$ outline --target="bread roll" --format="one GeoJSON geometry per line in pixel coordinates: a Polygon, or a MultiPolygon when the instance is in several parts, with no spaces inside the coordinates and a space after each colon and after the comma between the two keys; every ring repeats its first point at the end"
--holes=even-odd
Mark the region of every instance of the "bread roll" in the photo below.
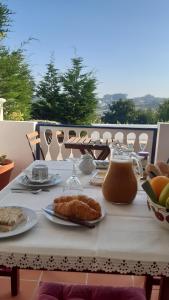
{"type": "Polygon", "coordinates": [[[162,174],[163,175],[169,177],[169,165],[167,163],[160,161],[159,160],[156,164],[156,165],[159,169],[162,174]]]}
{"type": "Polygon", "coordinates": [[[159,168],[153,164],[148,164],[146,167],[145,171],[147,175],[149,175],[150,178],[157,176],[163,175],[162,174],[159,168]]]}

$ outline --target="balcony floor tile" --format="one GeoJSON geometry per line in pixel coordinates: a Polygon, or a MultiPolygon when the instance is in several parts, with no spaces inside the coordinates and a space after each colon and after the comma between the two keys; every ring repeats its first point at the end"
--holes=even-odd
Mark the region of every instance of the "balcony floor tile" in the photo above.
{"type": "Polygon", "coordinates": [[[90,274],[89,272],[88,277],[87,284],[99,285],[124,286],[133,286],[133,283],[132,276],[126,276],[128,275],[123,276],[121,275],[103,274],[90,274]]]}
{"type": "Polygon", "coordinates": [[[19,300],[27,300],[34,299],[32,298],[36,290],[38,282],[36,281],[34,281],[20,280],[20,290],[19,294],[15,297],[12,297],[11,294],[10,282],[10,278],[2,278],[1,276],[0,281],[0,287],[1,285],[0,294],[0,299],[5,300],[14,300],[12,299],[19,300]]]}
{"type": "Polygon", "coordinates": [[[55,271],[51,272],[52,271],[43,271],[42,278],[41,280],[44,281],[56,282],[73,283],[85,284],[86,282],[86,273],[72,272],[59,272],[55,271]]]}
{"type": "MultiPolygon", "coordinates": [[[[135,276],[103,274],[98,274],[71,272],[56,272],[46,271],[24,270],[20,270],[20,291],[17,297],[11,297],[10,278],[4,277],[0,277],[0,286],[4,288],[0,290],[0,299],[5,300],[36,300],[37,292],[39,281],[62,282],[66,283],[89,284],[101,285],[122,286],[126,287],[129,286],[143,287],[144,283],[144,277],[139,276],[135,276]]],[[[151,300],[158,300],[159,288],[157,285],[153,289],[151,300]]]]}

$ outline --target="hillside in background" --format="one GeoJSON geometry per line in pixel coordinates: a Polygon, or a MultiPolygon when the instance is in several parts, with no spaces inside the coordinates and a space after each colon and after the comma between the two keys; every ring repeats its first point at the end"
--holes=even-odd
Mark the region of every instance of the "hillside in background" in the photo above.
{"type": "MultiPolygon", "coordinates": [[[[146,95],[142,97],[135,97],[132,99],[135,104],[137,108],[146,109],[147,108],[155,109],[168,98],[164,98],[156,97],[152,95],[146,95]]],[[[107,110],[108,105],[112,103],[114,101],[116,101],[120,99],[129,99],[127,94],[120,93],[116,94],[107,94],[103,96],[104,97],[99,99],[100,105],[100,107],[102,111],[107,110]]]]}

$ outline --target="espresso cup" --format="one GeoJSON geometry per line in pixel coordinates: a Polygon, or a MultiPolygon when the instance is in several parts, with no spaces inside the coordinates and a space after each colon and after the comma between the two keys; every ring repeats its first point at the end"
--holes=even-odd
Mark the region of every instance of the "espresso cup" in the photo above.
{"type": "Polygon", "coordinates": [[[37,180],[44,180],[48,178],[48,167],[46,165],[42,164],[37,164],[39,165],[35,165],[32,169],[32,179],[37,180]]]}

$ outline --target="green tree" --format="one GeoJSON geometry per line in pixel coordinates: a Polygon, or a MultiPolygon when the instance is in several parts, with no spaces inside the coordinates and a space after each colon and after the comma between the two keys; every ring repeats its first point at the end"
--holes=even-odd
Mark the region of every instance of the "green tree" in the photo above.
{"type": "Polygon", "coordinates": [[[6,99],[7,101],[4,106],[4,119],[11,119],[14,112],[14,115],[21,116],[21,119],[27,120],[30,116],[30,105],[32,98],[33,92],[33,88],[34,84],[31,75],[28,64],[25,62],[25,58],[22,50],[20,49],[12,51],[6,48],[1,46],[0,49],[0,96],[6,99]]]}
{"type": "Polygon", "coordinates": [[[146,109],[148,110],[138,109],[135,113],[134,124],[156,124],[157,122],[157,114],[156,110],[146,109]]]}
{"type": "Polygon", "coordinates": [[[54,65],[54,60],[53,62],[52,58],[49,64],[47,64],[47,71],[45,75],[37,87],[36,96],[37,100],[35,100],[32,104],[32,110],[31,114],[33,118],[37,119],[46,120],[60,121],[60,117],[59,112],[61,110],[62,102],[62,97],[60,93],[60,77],[57,70],[54,65]]]}
{"type": "Polygon", "coordinates": [[[118,123],[123,124],[128,123],[132,124],[134,122],[136,110],[135,107],[135,105],[132,100],[125,100],[119,99],[121,100],[113,101],[109,106],[109,107],[108,111],[103,114],[102,121],[105,123],[110,123],[114,124],[118,123]]]}
{"type": "Polygon", "coordinates": [[[168,99],[165,101],[160,105],[159,106],[157,111],[158,115],[158,119],[159,121],[163,121],[164,122],[169,121],[169,99],[168,99]]]}
{"type": "Polygon", "coordinates": [[[8,32],[10,23],[11,21],[10,16],[12,13],[10,9],[8,9],[8,7],[4,4],[0,3],[0,40],[5,37],[7,32],[8,32]]]}
{"type": "Polygon", "coordinates": [[[62,105],[60,108],[60,122],[68,124],[89,124],[95,121],[96,117],[96,112],[97,102],[96,93],[95,93],[97,82],[93,72],[84,73],[83,59],[79,57],[71,59],[72,67],[65,72],[62,77],[63,93],[63,100],[62,105]]]}

